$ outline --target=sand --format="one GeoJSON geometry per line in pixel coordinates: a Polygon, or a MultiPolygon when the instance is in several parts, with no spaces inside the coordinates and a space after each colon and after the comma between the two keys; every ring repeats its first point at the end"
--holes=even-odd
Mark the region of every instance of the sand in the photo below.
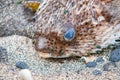
{"type": "MultiPolygon", "coordinates": [[[[110,65],[108,71],[104,71],[104,70],[103,66],[108,63],[110,62],[109,59],[109,54],[112,52],[106,52],[100,55],[90,56],[87,58],[87,62],[91,61],[95,59],[100,56],[104,58],[104,61],[102,62],[97,63],[97,66],[93,68],[88,68],[84,62],[81,62],[81,58],[75,58],[77,57],[65,59],[45,59],[41,58],[39,54],[36,51],[34,47],[32,38],[30,36],[30,31],[35,29],[31,28],[33,23],[31,21],[30,23],[27,21],[28,15],[24,13],[23,6],[20,4],[16,4],[15,2],[17,1],[7,0],[1,0],[0,3],[0,4],[4,3],[4,5],[0,6],[0,37],[0,47],[6,49],[7,55],[6,59],[8,59],[8,61],[2,62],[0,62],[0,80],[20,80],[18,74],[20,70],[15,66],[16,62],[21,61],[26,62],[30,68],[29,69],[31,72],[34,80],[120,80],[120,61],[115,63],[116,65],[116,67],[113,66],[115,65],[110,65]],[[99,70],[101,71],[101,75],[94,75],[92,72],[95,70],[99,70]],[[7,4],[10,3],[9,5],[7,4]]],[[[115,7],[111,7],[112,8],[116,7],[115,6],[115,2],[114,0],[112,5],[115,7]]],[[[119,19],[119,16],[118,18],[114,18],[113,21],[119,19]]],[[[111,13],[114,14],[116,13],[112,10],[111,13]]]]}

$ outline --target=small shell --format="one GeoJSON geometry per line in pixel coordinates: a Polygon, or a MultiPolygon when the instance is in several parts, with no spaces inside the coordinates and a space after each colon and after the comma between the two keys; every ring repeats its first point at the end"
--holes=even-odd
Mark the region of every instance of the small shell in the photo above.
{"type": "Polygon", "coordinates": [[[19,73],[20,80],[33,80],[32,74],[31,74],[30,70],[26,69],[22,69],[19,73]]]}

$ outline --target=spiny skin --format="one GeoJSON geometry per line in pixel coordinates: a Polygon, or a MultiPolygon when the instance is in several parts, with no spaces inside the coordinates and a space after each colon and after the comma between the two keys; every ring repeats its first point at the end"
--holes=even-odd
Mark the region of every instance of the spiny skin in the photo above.
{"type": "Polygon", "coordinates": [[[108,46],[115,43],[115,39],[118,39],[120,35],[117,33],[119,32],[118,28],[113,25],[109,22],[111,17],[111,16],[109,13],[109,11],[105,5],[109,0],[61,0],[63,1],[57,0],[45,0],[39,7],[35,15],[36,16],[36,20],[34,26],[37,29],[35,37],[35,47],[38,52],[39,54],[40,52],[41,57],[48,58],[52,57],[53,58],[60,58],[74,56],[84,56],[89,54],[87,53],[94,53],[99,50],[101,51],[102,50],[108,46]],[[68,37],[65,35],[69,33],[69,32],[73,34],[73,36],[75,32],[75,38],[74,36],[70,38],[72,40],[68,41],[64,38],[68,37]],[[100,46],[100,48],[99,49],[95,46],[100,46]],[[37,45],[39,44],[46,44],[44,45],[37,45]]]}

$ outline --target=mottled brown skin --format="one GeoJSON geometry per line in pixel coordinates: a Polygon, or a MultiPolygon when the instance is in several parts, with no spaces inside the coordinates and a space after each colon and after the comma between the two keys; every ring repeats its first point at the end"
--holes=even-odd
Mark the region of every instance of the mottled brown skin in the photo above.
{"type": "MultiPolygon", "coordinates": [[[[108,23],[110,20],[111,16],[105,5],[109,0],[95,0],[94,6],[93,4],[88,10],[84,10],[78,14],[74,13],[74,10],[69,13],[62,15],[60,13],[58,20],[62,20],[59,22],[61,22],[63,26],[60,27],[63,27],[59,34],[59,32],[53,31],[52,32],[52,26],[54,26],[56,28],[60,28],[54,25],[54,22],[53,25],[50,24],[51,27],[46,27],[48,28],[43,29],[45,23],[41,24],[42,20],[39,19],[40,16],[43,17],[43,21],[45,18],[46,22],[48,21],[46,15],[47,12],[50,12],[49,15],[50,14],[54,14],[49,11],[52,10],[55,11],[56,9],[54,10],[54,9],[45,8],[47,9],[42,11],[44,12],[40,13],[39,14],[40,7],[38,10],[36,16],[37,16],[35,24],[35,27],[37,27],[39,31],[36,32],[35,39],[36,40],[35,42],[36,50],[42,54],[42,58],[43,57],[47,58],[46,54],[50,54],[52,58],[53,57],[57,58],[58,56],[61,57],[63,55],[71,54],[71,56],[75,54],[75,56],[81,56],[88,55],[87,53],[92,53],[92,51],[94,48],[95,50],[97,45],[101,44],[101,41],[97,40],[96,36],[99,35],[98,31],[102,32],[103,31],[102,27],[106,26],[105,22],[106,23],[108,23]],[[64,26],[68,25],[70,22],[73,26],[76,32],[75,38],[71,41],[65,41],[63,37],[64,31],[61,31],[64,30],[64,26]],[[39,37],[44,37],[47,41],[47,47],[46,47],[43,49],[39,49],[38,46],[39,37]],[[91,20],[87,21],[85,20],[89,19],[94,18],[96,21],[99,16],[102,16],[106,19],[101,22],[100,21],[97,25],[93,25],[91,20]],[[39,22],[39,26],[38,24],[39,22]],[[43,31],[44,30],[46,31],[43,31]],[[87,46],[84,46],[85,45],[87,46]],[[77,52],[77,55],[76,54],[77,52]]],[[[56,6],[60,8],[63,7],[64,3],[63,5],[60,5],[59,1],[54,1],[50,3],[49,6],[53,6],[53,8],[56,6]]],[[[77,5],[78,9],[79,8],[88,4],[91,2],[84,0],[82,5],[77,5]]],[[[65,56],[68,57],[70,56],[65,56]]]]}

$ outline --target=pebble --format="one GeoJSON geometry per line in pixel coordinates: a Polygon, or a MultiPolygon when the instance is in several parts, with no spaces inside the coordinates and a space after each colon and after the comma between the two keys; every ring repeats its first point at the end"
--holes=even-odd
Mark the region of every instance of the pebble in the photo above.
{"type": "Polygon", "coordinates": [[[103,62],[104,61],[103,57],[98,57],[96,60],[96,62],[103,62]]]}
{"type": "Polygon", "coordinates": [[[118,66],[113,62],[109,62],[107,63],[103,66],[103,71],[110,71],[109,67],[111,66],[116,67],[118,66]]]}
{"type": "Polygon", "coordinates": [[[115,49],[115,50],[111,52],[109,59],[109,60],[113,62],[117,62],[120,61],[120,49],[115,49]]]}
{"type": "Polygon", "coordinates": [[[1,47],[0,48],[0,62],[8,62],[8,58],[7,51],[5,48],[1,47]]]}
{"type": "Polygon", "coordinates": [[[76,73],[79,74],[80,72],[80,70],[77,70],[76,73]]]}
{"type": "Polygon", "coordinates": [[[86,67],[92,68],[90,67],[96,67],[97,63],[94,61],[86,63],[86,67]]]}
{"type": "Polygon", "coordinates": [[[33,78],[30,70],[28,69],[22,69],[19,73],[20,80],[33,80],[33,78]]]}
{"type": "Polygon", "coordinates": [[[97,75],[95,76],[100,75],[103,73],[99,70],[94,70],[93,73],[92,71],[93,75],[97,75]]]}
{"type": "Polygon", "coordinates": [[[19,60],[16,64],[16,67],[22,69],[28,69],[29,67],[27,64],[27,63],[20,61],[19,60]]]}

